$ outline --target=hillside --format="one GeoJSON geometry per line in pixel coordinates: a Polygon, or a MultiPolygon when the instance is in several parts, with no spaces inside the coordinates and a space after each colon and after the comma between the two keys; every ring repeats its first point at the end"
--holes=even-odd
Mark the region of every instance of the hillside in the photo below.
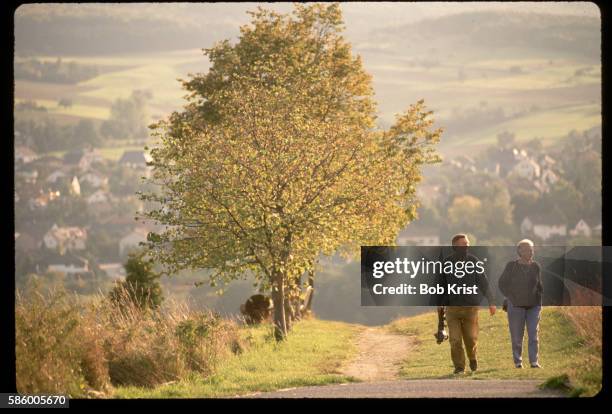
{"type": "MultiPolygon", "coordinates": [[[[391,125],[395,115],[421,98],[433,110],[437,124],[445,129],[440,145],[441,153],[450,156],[467,153],[494,141],[500,132],[515,133],[518,142],[538,138],[547,142],[557,140],[573,130],[584,130],[601,124],[601,90],[600,22],[593,12],[569,15],[539,12],[529,13],[484,7],[479,11],[468,8],[445,15],[439,10],[420,7],[371,9],[371,21],[366,24],[367,8],[347,5],[345,9],[346,33],[371,75],[379,107],[379,124],[384,127],[391,125]],[[390,24],[384,24],[385,13],[394,15],[390,24]]],[[[80,117],[100,121],[108,117],[110,106],[115,99],[127,97],[136,88],[154,93],[148,109],[152,120],[163,118],[183,104],[183,95],[178,78],[186,79],[189,73],[206,72],[210,63],[200,51],[227,37],[235,42],[239,26],[249,21],[246,12],[255,8],[247,4],[229,8],[219,5],[157,5],[144,8],[128,4],[112,7],[91,4],[78,8],[67,5],[23,5],[16,13],[16,52],[19,60],[27,56],[49,61],[58,58],[81,65],[95,65],[100,75],[72,85],[17,79],[15,92],[16,102],[31,101],[47,109],[47,113],[18,111],[17,119],[51,117],[66,122],[76,122],[80,117]],[[61,98],[72,99],[72,107],[59,107],[56,101],[61,98]]]]}

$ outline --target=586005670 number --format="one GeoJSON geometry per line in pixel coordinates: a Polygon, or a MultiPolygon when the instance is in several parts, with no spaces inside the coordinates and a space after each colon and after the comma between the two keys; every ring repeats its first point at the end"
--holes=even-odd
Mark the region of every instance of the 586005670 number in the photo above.
{"type": "Polygon", "coordinates": [[[0,402],[0,408],[21,407],[31,406],[32,407],[38,406],[53,407],[68,407],[69,398],[63,395],[24,395],[3,393],[0,402]]]}

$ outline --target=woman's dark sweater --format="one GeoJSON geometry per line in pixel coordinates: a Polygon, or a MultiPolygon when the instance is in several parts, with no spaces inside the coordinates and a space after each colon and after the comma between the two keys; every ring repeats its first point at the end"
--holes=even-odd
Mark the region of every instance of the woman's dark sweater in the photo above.
{"type": "Polygon", "coordinates": [[[522,264],[517,260],[508,262],[498,282],[499,288],[502,293],[514,306],[523,307],[530,307],[542,304],[542,299],[543,287],[541,277],[540,267],[538,263],[534,261],[529,264],[522,264]]]}

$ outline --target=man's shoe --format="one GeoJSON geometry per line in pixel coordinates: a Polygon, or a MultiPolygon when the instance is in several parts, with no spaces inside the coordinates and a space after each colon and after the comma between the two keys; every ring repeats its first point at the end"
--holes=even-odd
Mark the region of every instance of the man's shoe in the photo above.
{"type": "Polygon", "coordinates": [[[471,371],[476,371],[478,367],[478,365],[477,360],[474,360],[470,361],[470,367],[471,371]]]}
{"type": "Polygon", "coordinates": [[[518,363],[520,364],[516,364],[515,367],[521,369],[519,368],[523,368],[523,367],[522,363],[518,363]]]}
{"type": "Polygon", "coordinates": [[[538,363],[534,363],[536,364],[530,364],[531,368],[542,368],[542,366],[538,363]]]}
{"type": "Polygon", "coordinates": [[[454,373],[455,374],[462,374],[464,373],[464,369],[462,368],[455,368],[454,373]]]}

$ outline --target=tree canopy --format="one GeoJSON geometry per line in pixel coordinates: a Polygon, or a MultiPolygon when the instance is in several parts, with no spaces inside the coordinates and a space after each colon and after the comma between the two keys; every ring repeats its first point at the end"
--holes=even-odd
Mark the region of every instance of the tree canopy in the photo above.
{"type": "Polygon", "coordinates": [[[251,24],[240,28],[241,35],[237,45],[224,41],[204,50],[212,64],[208,73],[191,75],[183,84],[188,93],[185,108],[153,126],[160,143],[151,150],[154,182],[160,185],[160,192],[140,195],[143,200],[160,202],[160,208],[145,212],[145,217],[167,226],[165,232],[149,234],[149,248],[170,274],[186,268],[216,269],[210,278],[213,284],[253,274],[263,289],[272,289],[277,337],[282,338],[287,333],[286,298],[299,284],[301,276],[314,267],[318,255],[337,252],[356,253],[360,245],[394,244],[398,232],[415,217],[417,204],[415,188],[420,178],[420,165],[439,160],[433,148],[442,131],[433,127],[432,112],[426,109],[423,101],[416,102],[396,118],[395,124],[387,131],[376,128],[376,107],[370,76],[364,69],[359,56],[353,56],[350,44],[340,35],[343,27],[340,5],[336,4],[296,5],[293,13],[285,15],[259,8],[252,15],[251,24]]]}

